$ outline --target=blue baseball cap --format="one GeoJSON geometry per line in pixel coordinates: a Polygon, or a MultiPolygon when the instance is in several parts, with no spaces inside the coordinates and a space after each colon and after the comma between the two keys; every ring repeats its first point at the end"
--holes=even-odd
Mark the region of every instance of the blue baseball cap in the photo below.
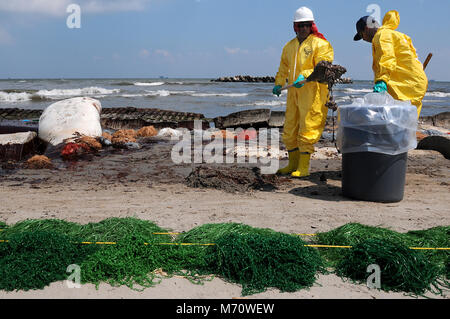
{"type": "Polygon", "coordinates": [[[374,17],[370,16],[364,16],[357,21],[356,26],[357,32],[355,36],[354,37],[354,41],[357,41],[362,39],[362,37],[361,33],[369,23],[372,26],[379,27],[379,23],[376,21],[374,17]]]}

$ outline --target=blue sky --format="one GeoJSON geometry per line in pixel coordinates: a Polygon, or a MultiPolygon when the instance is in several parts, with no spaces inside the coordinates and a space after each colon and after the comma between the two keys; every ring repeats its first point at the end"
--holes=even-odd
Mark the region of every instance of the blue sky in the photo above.
{"type": "Polygon", "coordinates": [[[286,42],[293,38],[292,21],[295,10],[301,6],[307,6],[313,10],[319,30],[328,38],[335,50],[335,61],[348,69],[346,76],[356,79],[373,79],[371,45],[363,41],[353,42],[356,19],[373,12],[366,9],[373,3],[380,8],[381,20],[387,11],[394,9],[399,11],[401,20],[398,30],[410,36],[422,62],[430,51],[434,55],[427,69],[429,79],[450,81],[450,45],[448,38],[450,27],[450,0],[347,1],[237,0],[0,0],[0,78],[59,78],[168,77],[211,78],[241,74],[257,76],[276,75],[282,48],[286,42]],[[79,4],[81,9],[81,28],[68,29],[66,22],[69,15],[65,10],[70,3],[79,4]]]}

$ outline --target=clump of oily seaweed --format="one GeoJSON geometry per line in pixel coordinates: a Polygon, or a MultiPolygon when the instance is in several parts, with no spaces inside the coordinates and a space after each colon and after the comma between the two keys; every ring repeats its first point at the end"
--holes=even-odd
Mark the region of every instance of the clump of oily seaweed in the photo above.
{"type": "Polygon", "coordinates": [[[197,167],[186,177],[185,181],[188,186],[196,188],[211,188],[220,189],[230,193],[243,192],[248,192],[254,190],[272,190],[276,189],[281,180],[277,175],[265,175],[261,174],[260,168],[256,167],[251,168],[235,166],[219,167],[202,166],[197,167]]]}
{"type": "Polygon", "coordinates": [[[332,93],[333,86],[341,77],[347,70],[343,67],[339,65],[335,65],[328,61],[320,61],[315,67],[313,73],[308,77],[308,81],[316,81],[322,83],[328,84],[329,96],[328,102],[325,105],[334,111],[337,109],[337,105],[334,100],[332,93]]]}

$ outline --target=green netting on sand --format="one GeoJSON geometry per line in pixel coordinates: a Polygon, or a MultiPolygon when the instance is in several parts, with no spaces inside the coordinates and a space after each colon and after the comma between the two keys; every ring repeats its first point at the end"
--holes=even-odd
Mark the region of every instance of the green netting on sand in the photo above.
{"type": "Polygon", "coordinates": [[[271,287],[277,288],[284,292],[292,292],[312,286],[316,280],[317,272],[322,268],[322,261],[316,249],[305,247],[305,242],[298,238],[285,234],[264,235],[257,233],[247,234],[226,234],[217,239],[216,244],[208,252],[210,271],[231,281],[242,285],[242,296],[262,292],[271,287]]]}
{"type": "MultiPolygon", "coordinates": [[[[407,233],[401,233],[386,228],[363,225],[358,223],[349,223],[328,232],[318,233],[314,240],[315,243],[325,245],[345,245],[354,246],[368,239],[380,239],[387,240],[404,245],[408,247],[450,247],[450,226],[441,226],[419,231],[411,231],[407,233]]],[[[449,259],[450,253],[448,250],[423,250],[422,253],[432,262],[438,266],[440,274],[445,274],[449,259]]],[[[341,249],[327,248],[320,248],[321,255],[327,260],[328,266],[335,267],[344,256],[341,249]]]]}
{"type": "Polygon", "coordinates": [[[11,235],[8,242],[0,244],[0,289],[9,291],[16,290],[20,290],[41,289],[53,282],[66,279],[70,275],[66,272],[69,265],[79,263],[96,250],[94,246],[85,246],[81,247],[75,243],[76,239],[62,234],[39,231],[25,232],[11,235]]]}
{"type": "Polygon", "coordinates": [[[242,295],[248,295],[264,291],[270,287],[278,288],[282,291],[291,292],[304,288],[312,286],[316,279],[317,272],[322,269],[323,262],[315,249],[305,247],[305,242],[297,237],[282,233],[276,232],[270,229],[255,228],[247,225],[236,223],[221,223],[219,224],[205,224],[180,235],[176,240],[180,242],[205,243],[215,243],[214,246],[197,247],[198,255],[198,260],[203,259],[202,266],[204,271],[216,274],[228,280],[242,285],[242,295]]]}
{"type": "Polygon", "coordinates": [[[343,253],[343,257],[338,263],[336,267],[336,274],[342,277],[347,277],[357,282],[366,283],[368,275],[367,268],[370,265],[375,264],[380,267],[381,282],[381,289],[388,291],[400,291],[412,293],[418,295],[422,295],[428,290],[437,293],[441,293],[437,279],[439,275],[439,268],[435,265],[428,261],[425,255],[420,252],[412,250],[400,243],[388,240],[376,239],[367,239],[343,253]]]}
{"type": "Polygon", "coordinates": [[[24,232],[41,231],[52,232],[80,238],[84,241],[92,241],[113,242],[118,241],[132,234],[136,234],[150,240],[154,238],[159,241],[170,241],[172,236],[166,235],[154,236],[153,232],[167,232],[167,230],[161,228],[151,221],[141,220],[136,218],[128,217],[126,218],[109,218],[97,223],[79,224],[56,219],[32,219],[19,222],[7,228],[0,233],[0,238],[6,238],[11,235],[24,232]]]}
{"type": "Polygon", "coordinates": [[[0,232],[0,238],[7,238],[15,234],[18,234],[26,232],[38,232],[38,231],[61,234],[69,236],[76,236],[79,232],[81,225],[78,224],[57,219],[30,219],[18,222],[15,224],[5,228],[4,230],[0,232]]]}
{"type": "MultiPolygon", "coordinates": [[[[217,240],[225,235],[234,234],[239,235],[254,234],[269,235],[278,234],[274,230],[254,227],[240,223],[209,223],[194,228],[177,236],[175,240],[176,243],[188,243],[211,244],[215,244],[217,240]]],[[[213,248],[210,246],[187,246],[183,248],[185,249],[188,264],[188,268],[192,271],[196,271],[200,274],[205,274],[210,273],[211,256],[209,253],[213,248]]]]}
{"type": "Polygon", "coordinates": [[[252,233],[256,233],[264,235],[269,235],[278,234],[274,230],[265,228],[258,228],[243,224],[239,223],[212,223],[199,226],[177,236],[177,242],[198,243],[215,243],[216,240],[224,235],[231,234],[236,234],[240,235],[252,233]]]}
{"type": "MultiPolygon", "coordinates": [[[[408,278],[413,274],[418,276],[427,289],[435,284],[434,276],[436,268],[438,276],[449,275],[449,252],[444,250],[413,251],[407,247],[450,247],[449,226],[435,227],[431,229],[401,233],[384,228],[351,223],[313,237],[313,243],[329,245],[347,245],[356,247],[365,243],[360,250],[366,252],[364,259],[346,257],[351,251],[347,249],[304,247],[306,243],[300,237],[237,223],[204,224],[174,238],[167,234],[154,234],[169,232],[152,222],[129,217],[125,218],[109,218],[97,223],[79,224],[56,219],[36,220],[26,220],[12,225],[0,224],[0,239],[9,240],[0,244],[0,289],[6,290],[23,289],[39,289],[54,281],[65,279],[70,275],[66,272],[67,266],[74,263],[81,266],[81,279],[83,283],[99,284],[105,282],[115,286],[122,285],[138,290],[158,284],[162,276],[181,275],[195,283],[201,283],[216,274],[228,280],[242,285],[244,295],[260,292],[272,287],[285,291],[295,291],[313,285],[318,272],[324,271],[324,263],[335,268],[339,265],[340,275],[344,275],[344,262],[350,260],[362,269],[366,262],[362,275],[367,278],[367,262],[377,263],[373,259],[379,258],[387,265],[395,265],[406,274],[391,275],[398,283],[388,283],[388,288],[416,293],[425,289],[408,278]],[[388,250],[395,245],[407,248],[408,254],[399,256],[388,250]],[[388,242],[388,248],[367,244],[367,240],[388,242]],[[416,268],[432,265],[425,274],[415,274],[418,270],[410,268],[414,264],[416,268]],[[114,245],[85,245],[80,242],[114,242],[114,245]],[[412,262],[410,253],[418,257],[412,262]],[[180,245],[187,242],[194,245],[180,245]],[[429,264],[423,264],[424,258],[429,264]]],[[[358,278],[353,273],[347,271],[344,276],[358,278]]],[[[352,269],[349,263],[346,270],[352,269]]],[[[390,267],[386,272],[396,268],[390,267]]]]}
{"type": "Polygon", "coordinates": [[[3,230],[7,228],[9,226],[4,222],[0,221],[0,230],[3,230]]]}
{"type": "MultiPolygon", "coordinates": [[[[450,226],[439,226],[424,230],[409,231],[405,234],[413,241],[414,246],[419,247],[450,247],[450,226]]],[[[450,280],[450,250],[422,250],[422,251],[430,261],[438,266],[440,273],[445,275],[450,280]]]]}
{"type": "Polygon", "coordinates": [[[172,263],[172,259],[174,247],[169,246],[155,245],[156,241],[137,234],[131,234],[122,239],[115,245],[111,245],[105,246],[94,254],[90,255],[81,265],[82,273],[82,283],[93,283],[98,286],[101,282],[106,282],[113,286],[118,286],[125,285],[133,289],[139,290],[144,288],[153,286],[160,282],[160,278],[154,271],[161,268],[165,269],[173,267],[172,263]]]}

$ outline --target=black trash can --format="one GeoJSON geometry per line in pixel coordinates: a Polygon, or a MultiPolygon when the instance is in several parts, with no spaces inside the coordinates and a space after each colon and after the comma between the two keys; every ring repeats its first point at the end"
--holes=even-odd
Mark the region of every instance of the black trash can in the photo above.
{"type": "Polygon", "coordinates": [[[403,199],[406,174],[407,160],[407,152],[396,155],[389,155],[381,153],[371,152],[356,152],[352,153],[346,153],[342,155],[342,188],[343,196],[355,199],[368,201],[388,203],[393,202],[398,202],[403,199]]]}

